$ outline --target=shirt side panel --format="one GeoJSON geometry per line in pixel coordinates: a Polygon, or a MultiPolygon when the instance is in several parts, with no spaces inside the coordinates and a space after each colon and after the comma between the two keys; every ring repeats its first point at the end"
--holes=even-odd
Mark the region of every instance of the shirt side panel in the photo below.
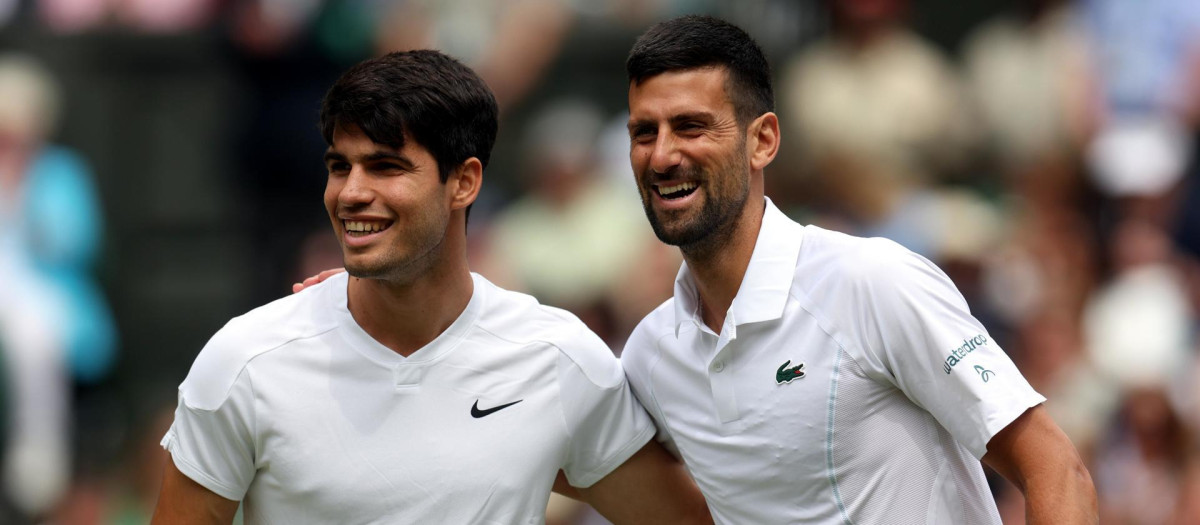
{"type": "Polygon", "coordinates": [[[930,262],[892,242],[881,239],[860,240],[824,262],[840,269],[838,274],[813,289],[813,301],[827,310],[844,336],[845,348],[868,375],[891,382],[916,404],[930,413],[977,458],[981,458],[991,437],[1027,409],[1045,400],[1031,388],[1003,350],[993,341],[983,326],[971,315],[964,299],[946,275],[930,262]]]}
{"type": "Polygon", "coordinates": [[[849,521],[855,523],[1000,523],[993,503],[989,508],[983,502],[991,504],[992,498],[978,462],[926,411],[915,404],[889,383],[877,382],[866,374],[854,359],[843,351],[839,361],[837,386],[829,443],[832,473],[849,521]]]}

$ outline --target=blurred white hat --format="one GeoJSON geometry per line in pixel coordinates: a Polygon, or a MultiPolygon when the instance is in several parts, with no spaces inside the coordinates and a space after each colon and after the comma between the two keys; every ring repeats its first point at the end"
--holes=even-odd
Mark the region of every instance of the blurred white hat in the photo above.
{"type": "Polygon", "coordinates": [[[1112,196],[1148,196],[1160,194],[1168,190],[1181,179],[1191,155],[1191,146],[1186,129],[1173,119],[1165,116],[1146,116],[1148,117],[1118,119],[1101,131],[1091,143],[1086,154],[1094,181],[1102,191],[1112,196]]]}
{"type": "Polygon", "coordinates": [[[1191,310],[1181,277],[1166,264],[1148,264],[1124,271],[1113,281],[1091,297],[1084,311],[1083,326],[1086,345],[1091,360],[1104,376],[1125,387],[1164,386],[1186,361],[1190,346],[1191,310]]]}

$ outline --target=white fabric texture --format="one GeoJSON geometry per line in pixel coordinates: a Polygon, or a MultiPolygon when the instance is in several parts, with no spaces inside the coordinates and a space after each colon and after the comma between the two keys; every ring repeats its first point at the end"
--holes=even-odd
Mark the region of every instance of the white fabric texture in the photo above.
{"type": "Polygon", "coordinates": [[[1000,523],[979,462],[991,437],[1044,398],[1033,391],[1004,352],[970,314],[964,299],[947,277],[930,262],[888,240],[857,238],[791,222],[769,200],[751,262],[718,336],[698,316],[698,296],[687,264],[680,269],[675,295],[639,324],[621,356],[633,389],[658,424],[660,438],[683,459],[705,495],[717,523],[1000,523]]]}
{"type": "Polygon", "coordinates": [[[474,274],[474,295],[460,317],[431,343],[405,358],[376,342],[356,324],[346,307],[347,278],[343,275],[295,295],[268,304],[230,322],[204,347],[180,389],[175,421],[162,442],[181,472],[222,497],[243,501],[245,523],[541,523],[556,471],[563,469],[572,485],[588,487],[625,461],[651,438],[655,429],[631,393],[618,362],[600,339],[569,313],[538,304],[532,297],[503,290],[474,274]]]}

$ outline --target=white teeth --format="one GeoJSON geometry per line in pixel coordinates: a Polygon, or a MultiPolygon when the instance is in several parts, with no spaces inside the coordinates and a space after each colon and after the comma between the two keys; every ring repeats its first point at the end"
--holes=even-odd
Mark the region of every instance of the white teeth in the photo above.
{"type": "Polygon", "coordinates": [[[691,190],[697,186],[695,182],[684,182],[674,186],[659,186],[658,189],[660,195],[668,195],[683,191],[691,190]]]}
{"type": "Polygon", "coordinates": [[[375,232],[384,229],[386,224],[385,222],[371,221],[344,221],[344,225],[347,231],[354,232],[375,232]]]}

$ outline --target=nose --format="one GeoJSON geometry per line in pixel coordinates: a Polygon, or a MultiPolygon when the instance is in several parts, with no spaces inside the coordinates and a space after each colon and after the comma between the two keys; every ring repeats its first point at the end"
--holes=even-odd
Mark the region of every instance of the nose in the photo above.
{"type": "Polygon", "coordinates": [[[339,203],[343,206],[352,208],[369,204],[373,199],[374,195],[369,183],[369,176],[360,166],[353,166],[348,174],[338,196],[339,203]]]}
{"type": "Polygon", "coordinates": [[[651,152],[649,167],[654,173],[664,174],[671,171],[680,164],[682,156],[678,149],[675,137],[670,133],[664,130],[658,134],[651,152]]]}

